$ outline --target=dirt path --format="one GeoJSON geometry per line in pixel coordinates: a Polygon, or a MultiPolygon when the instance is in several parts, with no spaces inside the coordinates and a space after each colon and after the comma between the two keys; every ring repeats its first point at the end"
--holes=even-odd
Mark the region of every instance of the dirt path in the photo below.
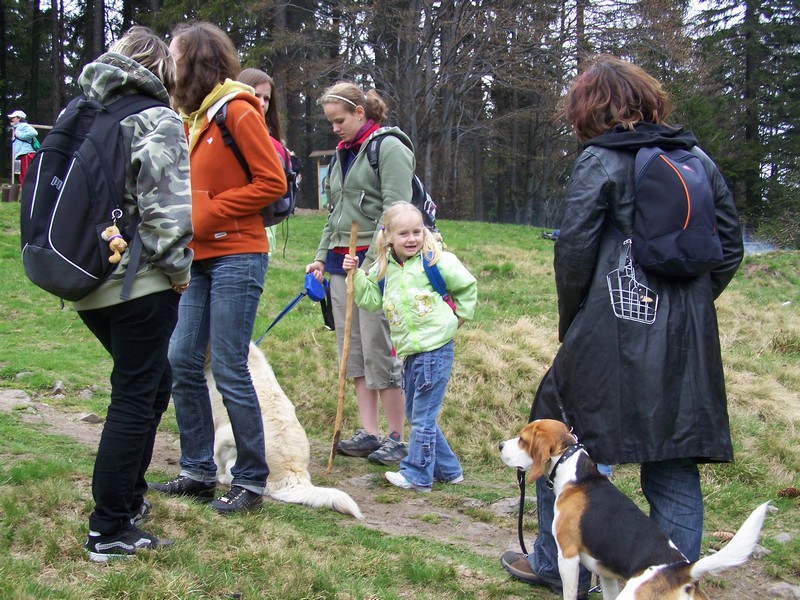
{"type": "MultiPolygon", "coordinates": [[[[408,498],[398,502],[387,502],[386,496],[397,492],[386,487],[377,473],[364,474],[360,460],[341,457],[335,462],[336,486],[350,494],[359,505],[366,518],[359,524],[393,535],[408,535],[463,547],[477,553],[498,559],[508,549],[519,550],[516,532],[516,491],[512,482],[508,488],[508,500],[492,505],[458,494],[408,494],[408,498]],[[492,513],[491,524],[469,515],[477,511],[492,513]]],[[[768,575],[763,560],[751,560],[747,565],[706,581],[704,587],[710,597],[720,600],[742,600],[776,598],[800,599],[800,588],[786,585],[768,575]]],[[[16,410],[24,422],[46,424],[50,432],[71,437],[88,446],[97,446],[103,424],[93,419],[81,420],[81,415],[62,412],[44,403],[31,401],[22,391],[0,390],[0,410],[16,410]]],[[[152,469],[176,473],[179,451],[174,435],[160,434],[157,438],[151,465],[152,469]]],[[[326,482],[328,445],[312,441],[312,463],[309,468],[313,480],[320,485],[334,485],[326,482]]],[[[525,540],[529,550],[533,542],[532,538],[525,540]]]]}

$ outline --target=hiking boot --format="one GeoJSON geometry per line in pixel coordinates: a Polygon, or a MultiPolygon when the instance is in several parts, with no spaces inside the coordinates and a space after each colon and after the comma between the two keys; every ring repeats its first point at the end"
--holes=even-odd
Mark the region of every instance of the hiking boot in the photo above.
{"type": "Polygon", "coordinates": [[[402,489],[414,490],[420,492],[427,493],[432,491],[432,487],[419,486],[410,482],[399,472],[385,472],[383,477],[393,485],[402,489]]]}
{"type": "Polygon", "coordinates": [[[383,444],[375,451],[368,455],[368,460],[374,463],[378,463],[389,466],[399,464],[408,454],[408,447],[407,443],[399,442],[389,438],[385,438],[383,444]]]}
{"type": "Polygon", "coordinates": [[[146,499],[145,498],[137,511],[136,511],[131,519],[131,523],[135,528],[142,524],[148,519],[149,515],[152,510],[152,505],[150,501],[146,499]]]}
{"type": "MultiPolygon", "coordinates": [[[[513,551],[507,551],[502,556],[500,560],[501,566],[515,579],[531,585],[545,587],[558,595],[562,595],[562,589],[560,583],[552,582],[539,577],[532,569],[526,556],[521,553],[513,551]]],[[[585,589],[578,591],[578,600],[587,600],[589,591],[585,589]]]]}
{"type": "Polygon", "coordinates": [[[370,434],[365,429],[361,428],[350,438],[339,442],[337,446],[338,452],[345,455],[357,457],[366,457],[380,448],[383,442],[380,437],[370,434]]]}
{"type": "Polygon", "coordinates": [[[164,483],[148,483],[149,488],[167,495],[178,496],[185,496],[203,500],[213,500],[215,493],[216,483],[204,483],[190,478],[184,475],[179,476],[164,483]]]}
{"type": "Polygon", "coordinates": [[[103,535],[90,529],[85,547],[89,560],[93,562],[107,562],[111,560],[131,558],[137,551],[154,549],[160,547],[173,545],[175,541],[161,539],[140,530],[135,525],[109,535],[103,535]]]}
{"type": "Polygon", "coordinates": [[[237,512],[242,512],[256,509],[261,507],[263,503],[263,496],[239,486],[233,485],[227,493],[209,504],[210,507],[221,514],[231,514],[237,512]]]}

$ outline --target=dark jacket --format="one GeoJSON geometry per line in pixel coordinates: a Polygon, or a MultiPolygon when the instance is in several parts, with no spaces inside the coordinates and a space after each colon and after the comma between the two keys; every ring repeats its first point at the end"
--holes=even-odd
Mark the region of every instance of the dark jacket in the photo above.
{"type": "Polygon", "coordinates": [[[680,129],[642,123],[633,133],[619,129],[588,141],[576,162],[567,189],[565,215],[555,247],[554,268],[558,295],[559,339],[563,342],[535,397],[530,418],[562,418],[562,405],[568,421],[595,461],[610,464],[692,458],[700,462],[733,460],[718,328],[714,301],[729,283],[743,258],[743,242],[733,199],[714,163],[697,146],[693,135],[680,129]],[[723,262],[710,273],[694,278],[673,278],[637,271],[638,280],[660,295],[656,321],[651,325],[615,318],[611,304],[606,276],[617,268],[623,244],[612,233],[609,224],[626,233],[632,232],[634,207],[634,162],[637,148],[656,145],[665,148],[687,148],[699,156],[705,165],[714,189],[718,230],[723,249],[723,262]]]}

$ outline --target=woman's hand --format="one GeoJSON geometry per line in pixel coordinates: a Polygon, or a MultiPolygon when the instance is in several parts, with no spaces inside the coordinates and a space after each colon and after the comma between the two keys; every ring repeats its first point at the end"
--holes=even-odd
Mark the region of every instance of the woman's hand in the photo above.
{"type": "Polygon", "coordinates": [[[313,273],[314,277],[318,282],[322,283],[324,279],[325,266],[322,261],[315,261],[307,265],[305,272],[308,273],[313,273]]]}
{"type": "Polygon", "coordinates": [[[358,256],[354,257],[349,254],[346,254],[343,263],[343,269],[348,273],[358,267],[358,256]]]}

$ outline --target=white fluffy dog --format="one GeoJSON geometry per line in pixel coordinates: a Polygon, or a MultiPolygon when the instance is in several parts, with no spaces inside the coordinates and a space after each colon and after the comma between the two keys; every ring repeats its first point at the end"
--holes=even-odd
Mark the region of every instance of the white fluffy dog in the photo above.
{"type": "MultiPolygon", "coordinates": [[[[307,436],[295,413],[295,407],[284,393],[264,355],[256,345],[251,342],[248,359],[248,364],[254,386],[260,402],[264,424],[266,456],[270,471],[265,493],[275,500],[315,507],[327,507],[362,520],[362,514],[356,502],[346,493],[337,489],[313,486],[308,470],[310,449],[307,436]]],[[[215,429],[215,459],[218,469],[218,481],[222,484],[231,484],[231,469],[235,464],[237,452],[228,415],[210,369],[207,364],[206,375],[211,398],[215,429]]]]}

